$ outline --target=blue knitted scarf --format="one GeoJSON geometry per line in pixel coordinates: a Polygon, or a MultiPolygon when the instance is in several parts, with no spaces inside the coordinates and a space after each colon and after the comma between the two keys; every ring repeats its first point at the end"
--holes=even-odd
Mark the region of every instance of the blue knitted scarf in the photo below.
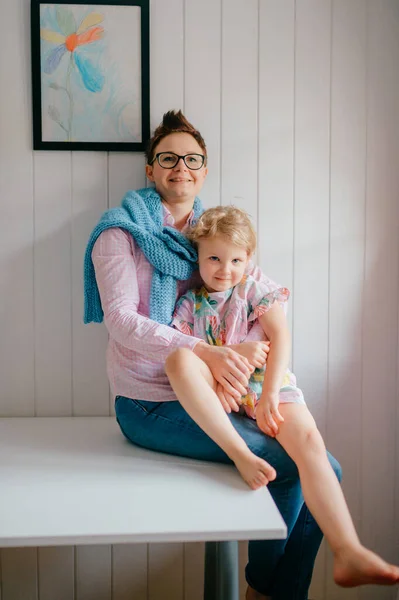
{"type": "MultiPolygon", "coordinates": [[[[176,299],[177,281],[188,279],[197,268],[197,252],[183,234],[174,228],[163,226],[163,214],[161,198],[154,188],[145,188],[135,191],[129,191],[125,196],[120,207],[111,209],[105,212],[90,236],[84,258],[84,323],[103,321],[103,313],[91,255],[95,243],[99,235],[108,228],[121,228],[129,232],[154,268],[152,279],[150,302],[150,318],[162,324],[170,324],[176,299]]],[[[199,216],[203,210],[200,200],[196,197],[193,208],[195,217],[199,216]]]]}

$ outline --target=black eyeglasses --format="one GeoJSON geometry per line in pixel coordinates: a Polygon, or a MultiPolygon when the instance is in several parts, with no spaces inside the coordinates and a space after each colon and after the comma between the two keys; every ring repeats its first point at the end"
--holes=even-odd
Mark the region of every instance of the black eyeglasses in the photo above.
{"type": "Polygon", "coordinates": [[[170,169],[175,167],[178,163],[180,159],[183,159],[184,163],[188,169],[193,170],[197,170],[201,168],[204,164],[205,160],[205,156],[201,154],[196,153],[192,153],[181,156],[176,154],[172,152],[162,152],[156,154],[151,164],[153,164],[156,159],[161,168],[170,169]]]}

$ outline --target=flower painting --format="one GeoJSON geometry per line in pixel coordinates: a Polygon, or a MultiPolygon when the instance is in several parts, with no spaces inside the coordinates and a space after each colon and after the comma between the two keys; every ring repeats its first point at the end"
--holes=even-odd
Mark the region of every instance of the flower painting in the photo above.
{"type": "Polygon", "coordinates": [[[108,149],[112,150],[143,149],[148,129],[148,18],[143,21],[143,17],[148,16],[148,3],[140,2],[113,4],[68,4],[64,2],[53,4],[32,0],[32,44],[34,119],[34,148],[39,149],[108,149]]]}

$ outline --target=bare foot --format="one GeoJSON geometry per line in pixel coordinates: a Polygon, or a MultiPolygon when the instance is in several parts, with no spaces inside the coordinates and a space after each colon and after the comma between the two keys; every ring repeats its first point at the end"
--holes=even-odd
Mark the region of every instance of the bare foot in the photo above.
{"type": "Polygon", "coordinates": [[[251,489],[255,490],[266,485],[276,477],[276,472],[274,468],[269,465],[266,461],[258,457],[254,454],[246,447],[244,450],[240,450],[238,453],[231,457],[240,473],[243,478],[251,489]]]}
{"type": "Polygon", "coordinates": [[[252,588],[248,585],[246,592],[246,600],[270,600],[270,596],[265,596],[257,592],[252,588]]]}
{"type": "Polygon", "coordinates": [[[343,587],[354,587],[367,584],[392,585],[399,582],[399,567],[389,564],[373,552],[360,545],[355,551],[345,551],[335,555],[334,566],[334,579],[337,584],[343,587]]]}

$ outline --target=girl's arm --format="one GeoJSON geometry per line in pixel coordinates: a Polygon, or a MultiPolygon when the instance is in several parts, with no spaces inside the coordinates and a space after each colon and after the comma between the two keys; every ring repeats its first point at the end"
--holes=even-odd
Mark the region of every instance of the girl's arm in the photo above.
{"type": "Polygon", "coordinates": [[[267,337],[270,341],[270,350],[268,354],[267,363],[261,397],[257,407],[257,420],[259,428],[269,435],[275,436],[278,432],[279,424],[284,421],[278,410],[279,400],[279,393],[288,365],[290,354],[290,336],[284,311],[278,302],[274,302],[268,311],[264,313],[259,317],[259,321],[267,337]]]}
{"type": "Polygon", "coordinates": [[[209,367],[215,378],[229,391],[239,397],[245,392],[251,369],[248,360],[229,348],[208,346],[204,341],[181,332],[171,327],[160,324],[137,312],[140,300],[140,273],[137,272],[136,261],[128,233],[121,229],[113,228],[103,232],[96,241],[92,253],[92,257],[106,326],[111,336],[123,346],[158,362],[164,362],[173,349],[181,347],[191,348],[209,367]]]}

